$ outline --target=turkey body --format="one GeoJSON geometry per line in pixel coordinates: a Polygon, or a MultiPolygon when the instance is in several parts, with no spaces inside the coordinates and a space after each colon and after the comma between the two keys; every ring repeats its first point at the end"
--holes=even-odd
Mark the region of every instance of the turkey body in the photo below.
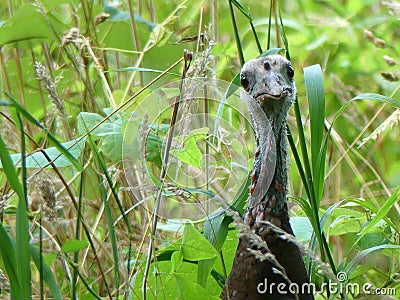
{"type": "Polygon", "coordinates": [[[244,217],[244,225],[239,234],[239,241],[231,271],[227,279],[221,295],[221,299],[278,299],[300,299],[304,300],[313,299],[313,291],[309,289],[308,278],[300,249],[294,238],[293,232],[290,224],[287,203],[287,184],[288,180],[286,123],[288,111],[296,96],[296,90],[293,78],[294,72],[290,62],[280,55],[272,55],[255,59],[246,63],[241,69],[242,100],[247,102],[257,143],[250,193],[247,210],[244,217]]]}

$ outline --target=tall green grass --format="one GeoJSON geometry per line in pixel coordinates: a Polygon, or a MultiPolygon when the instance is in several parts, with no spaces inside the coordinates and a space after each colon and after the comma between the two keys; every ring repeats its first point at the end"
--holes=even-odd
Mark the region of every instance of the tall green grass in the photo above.
{"type": "MultiPolygon", "coordinates": [[[[151,262],[148,280],[148,298],[173,298],[172,289],[187,297],[217,297],[229,272],[229,261],[236,248],[236,236],[231,225],[232,218],[219,211],[206,216],[204,224],[195,226],[204,236],[187,224],[182,232],[172,234],[158,229],[149,237],[151,217],[133,198],[125,180],[117,146],[105,148],[106,138],[103,131],[112,129],[115,137],[122,133],[123,113],[130,114],[137,103],[157,87],[177,78],[182,66],[183,49],[205,49],[199,39],[193,38],[198,32],[220,34],[207,37],[218,42],[212,53],[215,57],[216,76],[232,83],[225,96],[232,94],[239,84],[238,72],[243,62],[256,56],[280,52],[291,58],[295,67],[299,99],[294,105],[294,121],[289,124],[289,141],[296,171],[292,173],[294,199],[301,209],[295,208],[294,213],[308,219],[313,229],[308,265],[311,279],[318,284],[340,271],[345,271],[352,280],[371,281],[377,273],[376,284],[399,288],[395,281],[399,228],[397,203],[400,195],[395,173],[397,140],[388,133],[387,138],[373,146],[372,142],[360,149],[356,148],[361,138],[384,121],[385,116],[399,106],[396,83],[387,83],[377,78],[381,69],[379,55],[398,57],[395,44],[379,49],[361,39],[357,29],[367,27],[381,34],[380,38],[390,42],[395,20],[380,10],[373,21],[366,17],[376,7],[365,2],[354,5],[349,1],[342,7],[332,2],[322,4],[314,1],[268,1],[246,4],[242,1],[182,1],[176,2],[142,1],[124,3],[119,7],[87,1],[44,1],[32,3],[11,0],[0,5],[0,82],[1,94],[0,177],[2,198],[0,230],[0,266],[9,280],[11,298],[97,299],[112,298],[141,299],[140,285],[146,259],[151,262]],[[49,221],[42,210],[35,208],[34,179],[44,175],[54,186],[61,207],[56,209],[56,221],[49,221]],[[35,62],[42,63],[69,116],[64,121],[54,108],[54,99],[48,100],[52,87],[38,79],[33,67],[35,62]],[[379,267],[368,261],[376,252],[388,258],[389,274],[385,277],[379,267]],[[327,10],[337,17],[328,25],[314,26],[314,15],[327,10]],[[344,176],[348,164],[356,175],[341,181],[337,204],[332,190],[337,190],[333,178],[344,176]],[[62,41],[72,27],[78,27],[85,43],[62,41]],[[337,74],[346,85],[338,89],[332,82],[331,73],[337,74]],[[212,6],[218,18],[208,18],[201,6],[212,6]],[[151,257],[146,257],[150,237],[158,247],[151,257]],[[347,226],[344,234],[331,233],[341,221],[347,226]],[[379,189],[369,184],[377,179],[384,192],[383,196],[373,194],[379,189]],[[341,104],[340,91],[350,93],[341,104]],[[111,15],[101,24],[102,11],[111,15]],[[346,21],[348,31],[344,32],[339,21],[346,21]],[[88,113],[88,120],[78,116],[80,112],[88,113]],[[366,197],[361,197],[357,191],[366,189],[366,197]],[[212,29],[205,29],[208,20],[213,23],[212,29]],[[347,246],[342,248],[335,244],[338,240],[347,246]],[[84,132],[78,132],[80,120],[84,132]],[[355,39],[349,42],[349,31],[355,39]],[[369,120],[365,123],[359,114],[369,120]]],[[[232,211],[243,212],[248,193],[249,177],[231,203],[232,211]]],[[[197,189],[191,192],[211,197],[216,196],[210,191],[197,189]]]]}

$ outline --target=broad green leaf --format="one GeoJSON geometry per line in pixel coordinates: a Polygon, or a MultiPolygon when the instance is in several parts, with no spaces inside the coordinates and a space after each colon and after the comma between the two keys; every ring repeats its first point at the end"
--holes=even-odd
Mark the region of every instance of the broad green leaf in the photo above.
{"type": "Polygon", "coordinates": [[[195,141],[198,142],[203,142],[205,141],[207,136],[209,132],[209,128],[207,127],[202,127],[200,128],[199,128],[191,130],[189,135],[194,137],[195,141]]]}
{"type": "Polygon", "coordinates": [[[0,28],[0,46],[11,43],[19,43],[18,46],[22,42],[38,42],[42,43],[49,40],[53,36],[52,32],[48,26],[41,12],[39,12],[36,6],[32,4],[25,4],[9,18],[0,28]]]}
{"type": "Polygon", "coordinates": [[[183,232],[184,226],[189,220],[181,219],[167,219],[165,223],[163,222],[159,222],[157,225],[157,230],[160,230],[172,232],[174,233],[183,232]]]}
{"type": "Polygon", "coordinates": [[[176,272],[181,266],[183,262],[183,256],[181,252],[180,251],[176,251],[172,253],[171,258],[171,273],[176,272]]]}
{"type": "MultiPolygon", "coordinates": [[[[33,153],[26,156],[26,168],[41,168],[50,167],[49,161],[41,151],[37,151],[33,153]]],[[[54,164],[57,167],[68,167],[72,165],[71,161],[66,157],[55,147],[51,147],[43,150],[54,164]]],[[[81,140],[77,141],[71,141],[60,144],[77,160],[80,156],[83,149],[84,143],[86,139],[82,138],[81,140]]],[[[19,153],[17,154],[12,154],[11,158],[15,167],[20,168],[21,166],[21,154],[19,153]]],[[[3,166],[0,162],[0,168],[3,168],[3,166]]]]}
{"type": "Polygon", "coordinates": [[[50,267],[53,263],[57,257],[58,254],[54,252],[50,253],[46,255],[45,254],[44,260],[45,264],[46,264],[50,267]]]}
{"type": "MultiPolygon", "coordinates": [[[[195,282],[195,275],[196,265],[191,263],[183,262],[180,268],[171,276],[171,261],[158,261],[157,264],[152,263],[150,267],[151,271],[147,280],[147,284],[149,288],[158,294],[162,293],[165,297],[165,299],[182,299],[179,294],[179,290],[177,286],[177,282],[175,279],[175,274],[178,273],[185,274],[185,277],[192,278],[191,282],[195,282]],[[163,282],[163,285],[158,283],[163,282]]],[[[141,287],[143,279],[143,272],[138,271],[135,277],[134,283],[135,295],[142,295],[141,287]]],[[[154,297],[153,293],[148,292],[147,294],[149,299],[158,299],[158,297],[154,297]]],[[[133,297],[133,299],[142,299],[139,297],[133,297]]]]}
{"type": "MultiPolygon", "coordinates": [[[[227,217],[225,213],[222,210],[211,213],[206,219],[204,227],[204,235],[207,240],[214,246],[216,250],[220,252],[227,236],[228,232],[228,226],[232,221],[232,217],[227,217]]],[[[215,262],[215,259],[205,260],[199,261],[198,266],[198,270],[197,281],[201,286],[206,287],[209,276],[213,266],[215,262]]]]}
{"type": "MultiPolygon", "coordinates": [[[[377,214],[380,208],[378,208],[372,203],[366,201],[363,199],[351,198],[347,200],[349,201],[347,202],[352,202],[356,204],[370,212],[375,215],[377,214]]],[[[382,219],[393,228],[394,228],[398,227],[393,223],[393,221],[386,216],[382,219]]]]}
{"type": "MultiPolygon", "coordinates": [[[[86,128],[91,129],[98,125],[99,123],[103,121],[104,117],[96,113],[84,112],[80,112],[77,118],[77,125],[78,135],[82,135],[86,134],[86,128]]],[[[92,131],[92,135],[93,134],[101,133],[101,131],[99,127],[98,127],[92,131]]]]}
{"type": "MultiPolygon", "coordinates": [[[[146,143],[146,154],[145,152],[146,161],[154,163],[161,170],[162,162],[162,151],[163,141],[169,129],[170,125],[168,124],[150,124],[150,130],[147,136],[146,143]]],[[[160,182],[152,172],[151,168],[148,168],[148,173],[152,178],[153,182],[160,182]]],[[[139,151],[138,147],[135,151],[139,151]]],[[[161,185],[157,183],[157,187],[161,185]]],[[[138,136],[137,139],[141,139],[138,136]]],[[[138,142],[135,146],[139,144],[138,142]]],[[[125,137],[126,139],[126,134],[125,137]]]]}
{"type": "Polygon", "coordinates": [[[146,161],[150,162],[154,162],[159,169],[161,169],[162,163],[162,152],[161,154],[162,148],[163,139],[160,135],[159,137],[159,132],[152,129],[151,129],[147,137],[146,142],[146,154],[145,152],[146,161]]]}
{"type": "Polygon", "coordinates": [[[166,30],[164,26],[160,24],[158,24],[152,31],[149,38],[149,42],[152,44],[158,44],[164,39],[166,32],[166,30]]]}
{"type": "MultiPolygon", "coordinates": [[[[224,273],[222,265],[218,258],[214,258],[207,260],[195,261],[191,263],[183,262],[177,272],[183,273],[195,283],[197,277],[197,282],[201,285],[199,282],[199,277],[203,271],[209,275],[211,270],[211,276],[216,280],[208,280],[206,283],[207,290],[215,294],[219,294],[225,279],[222,274],[224,273]],[[202,272],[199,267],[204,263],[205,261],[204,269],[202,272]]],[[[171,261],[173,253],[180,250],[182,247],[182,240],[178,240],[160,252],[157,256],[157,269],[161,271],[161,265],[168,268],[171,268],[171,261]]],[[[223,245],[223,255],[225,262],[232,261],[236,252],[231,249],[236,249],[238,241],[237,236],[238,232],[235,230],[230,230],[228,233],[228,237],[226,241],[223,245]]],[[[171,281],[175,287],[176,281],[171,281]]],[[[154,281],[154,276],[149,279],[154,281]]],[[[166,285],[170,288],[172,286],[166,285]]]]}
{"type": "Polygon", "coordinates": [[[171,88],[161,87],[160,89],[165,95],[165,99],[167,100],[172,99],[180,95],[181,93],[179,89],[177,88],[171,88]]]}
{"type": "Polygon", "coordinates": [[[206,220],[204,227],[204,235],[207,239],[217,250],[221,248],[224,242],[228,232],[228,227],[231,222],[231,218],[226,217],[225,213],[222,211],[216,211],[209,215],[206,220]]]}
{"type": "Polygon", "coordinates": [[[197,282],[200,286],[205,287],[207,286],[207,282],[213,266],[216,260],[216,258],[214,258],[212,259],[202,260],[198,262],[197,282]]]}
{"type": "MultiPolygon", "coordinates": [[[[89,130],[93,129],[91,132],[94,140],[102,139],[102,143],[100,149],[104,154],[114,162],[119,162],[122,158],[122,143],[123,139],[122,130],[122,121],[121,116],[115,115],[103,122],[104,118],[100,114],[85,112],[81,112],[78,116],[78,124],[77,122],[78,133],[82,135],[86,134],[87,129],[89,130]]],[[[107,109],[106,112],[110,112],[107,109]]]]}
{"type": "MultiPolygon", "coordinates": [[[[110,15],[109,20],[114,22],[118,22],[130,19],[129,12],[125,11],[121,11],[119,10],[114,6],[110,5],[106,5],[103,9],[105,13],[111,14],[110,15]]],[[[136,22],[139,22],[144,24],[147,26],[149,30],[152,30],[158,25],[146,20],[138,14],[134,13],[134,18],[136,22]]]]}
{"type": "Polygon", "coordinates": [[[174,156],[181,161],[189,165],[194,166],[200,169],[201,167],[201,160],[202,154],[196,143],[195,139],[192,137],[185,141],[184,147],[181,149],[171,149],[170,154],[174,156]]]}
{"type": "Polygon", "coordinates": [[[104,135],[103,137],[103,141],[101,146],[100,149],[110,160],[114,162],[118,162],[121,161],[122,157],[122,148],[123,138],[121,128],[121,126],[117,126],[113,128],[115,131],[104,135]]]}
{"type": "Polygon", "coordinates": [[[363,216],[358,218],[353,216],[345,215],[344,215],[337,218],[330,224],[329,233],[330,237],[331,236],[354,233],[359,232],[362,226],[362,223],[365,222],[366,218],[367,217],[363,216]]]}
{"type": "Polygon", "coordinates": [[[271,55],[280,54],[278,53],[283,52],[286,50],[282,48],[271,48],[267,50],[260,54],[259,57],[263,57],[271,55]]]}
{"type": "Polygon", "coordinates": [[[56,8],[58,6],[63,4],[66,5],[72,4],[72,0],[41,0],[41,3],[49,10],[56,8]]]}
{"type": "Polygon", "coordinates": [[[306,217],[295,216],[290,218],[290,223],[297,240],[303,242],[310,241],[311,237],[313,233],[313,228],[308,218],[306,217]]]}
{"type": "Polygon", "coordinates": [[[198,284],[192,281],[190,277],[185,274],[180,273],[178,274],[174,274],[174,275],[181,299],[189,299],[194,300],[198,299],[199,300],[203,300],[207,299],[214,300],[220,299],[219,297],[210,295],[205,288],[204,288],[198,284]]]}
{"type": "Polygon", "coordinates": [[[391,231],[390,227],[386,224],[384,224],[382,229],[381,227],[377,225],[369,232],[365,233],[363,237],[358,241],[358,246],[362,249],[366,249],[377,246],[387,244],[389,243],[389,238],[391,235],[391,231]]]}
{"type": "MultiPolygon", "coordinates": [[[[232,209],[242,214],[244,213],[244,207],[249,196],[250,190],[249,192],[249,187],[251,183],[251,175],[249,174],[248,173],[247,180],[243,182],[237,193],[234,198],[230,207],[232,209]]],[[[233,221],[233,220],[230,216],[229,218],[233,221]]]]}
{"type": "Polygon", "coordinates": [[[183,258],[191,261],[195,261],[214,258],[219,254],[217,252],[210,242],[194,228],[192,224],[186,224],[185,226],[181,249],[183,256],[183,258]]]}
{"type": "Polygon", "coordinates": [[[81,240],[68,240],[62,245],[61,250],[64,252],[74,252],[87,248],[89,244],[87,241],[81,240]]]}
{"type": "MultiPolygon", "coordinates": [[[[362,226],[366,221],[366,217],[365,213],[363,213],[357,210],[343,207],[339,207],[333,206],[335,208],[329,214],[328,220],[330,220],[329,229],[328,227],[329,232],[328,233],[330,236],[346,234],[355,233],[359,232],[362,226]]],[[[345,202],[339,202],[339,206],[340,205],[345,202]]]]}
{"type": "MultiPolygon", "coordinates": [[[[202,153],[198,147],[197,142],[204,141],[208,132],[208,128],[199,128],[191,131],[189,135],[185,137],[184,141],[184,145],[182,149],[173,149],[169,152],[173,155],[178,159],[183,162],[201,169],[201,163],[202,153]]],[[[178,139],[181,137],[177,137],[178,139]]]]}

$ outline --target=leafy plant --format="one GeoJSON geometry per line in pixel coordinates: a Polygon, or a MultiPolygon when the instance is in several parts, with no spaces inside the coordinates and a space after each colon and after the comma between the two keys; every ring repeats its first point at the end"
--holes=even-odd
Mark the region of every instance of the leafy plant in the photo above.
{"type": "MultiPolygon", "coordinates": [[[[347,272],[348,282],[395,289],[400,294],[398,279],[400,172],[398,137],[399,104],[398,95],[398,10],[388,2],[360,1],[203,1],[132,1],[107,3],[82,0],[37,1],[33,3],[11,0],[0,4],[0,102],[1,110],[0,159],[0,192],[0,292],[18,300],[34,297],[62,299],[143,298],[142,279],[147,282],[147,297],[157,299],[217,298],[220,293],[237,245],[237,232],[231,224],[233,219],[220,210],[205,206],[196,222],[168,219],[158,224],[152,235],[150,205],[154,200],[154,189],[174,200],[167,210],[191,218],[185,204],[217,199],[216,203],[226,209],[243,214],[250,182],[248,171],[253,144],[251,128],[245,124],[237,102],[222,101],[217,104],[195,97],[192,107],[215,117],[170,141],[176,146],[169,157],[188,169],[204,171],[201,178],[212,178],[211,166],[216,166],[221,179],[199,187],[193,173],[183,181],[174,182],[170,172],[166,185],[159,179],[165,157],[165,141],[170,128],[172,111],[169,107],[180,94],[180,89],[166,85],[181,78],[182,65],[190,63],[183,50],[188,49],[194,53],[187,77],[206,74],[213,80],[224,80],[222,98],[233,99],[238,91],[240,66],[248,59],[277,52],[290,57],[296,73],[298,100],[289,119],[292,160],[291,167],[292,222],[297,238],[310,246],[307,264],[311,280],[318,286],[340,272],[347,272]],[[130,169],[125,168],[123,142],[130,138],[137,154],[145,147],[143,159],[130,169]],[[230,163],[233,176],[244,179],[234,186],[236,193],[223,200],[215,186],[229,183],[226,168],[230,163]],[[224,158],[224,140],[232,143],[235,155],[248,154],[239,162],[224,158]],[[146,110],[149,121],[138,122],[135,132],[128,131],[138,109],[146,110]],[[231,127],[237,130],[233,139],[217,131],[221,120],[228,120],[231,127]],[[143,101],[152,95],[167,108],[163,112],[143,101]],[[147,260],[151,261],[149,276],[145,278],[143,270],[147,260]],[[153,255],[148,256],[149,239],[154,241],[153,255]],[[213,165],[205,157],[216,152],[213,165]],[[151,177],[152,187],[143,178],[146,173],[151,177]],[[238,136],[244,136],[245,143],[239,144],[238,136]]],[[[351,294],[341,295],[324,291],[319,298],[358,297],[351,294]]],[[[186,117],[183,106],[176,111],[186,117]]]]}

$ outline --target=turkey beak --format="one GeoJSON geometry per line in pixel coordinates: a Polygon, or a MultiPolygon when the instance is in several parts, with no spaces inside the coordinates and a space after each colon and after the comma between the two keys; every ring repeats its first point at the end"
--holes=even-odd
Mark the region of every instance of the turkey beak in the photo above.
{"type": "Polygon", "coordinates": [[[284,89],[281,83],[282,80],[281,80],[279,76],[278,76],[272,72],[264,76],[263,81],[265,88],[266,88],[266,92],[268,96],[271,96],[271,98],[280,99],[283,95],[284,89]]]}

